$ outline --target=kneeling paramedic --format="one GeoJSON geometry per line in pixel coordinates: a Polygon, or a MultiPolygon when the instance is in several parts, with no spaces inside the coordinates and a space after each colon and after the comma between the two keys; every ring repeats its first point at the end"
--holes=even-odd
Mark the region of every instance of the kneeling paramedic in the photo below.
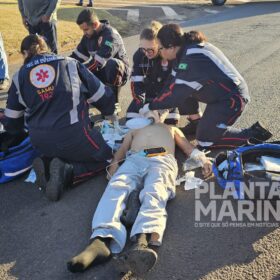
{"type": "Polygon", "coordinates": [[[182,129],[186,136],[191,131],[196,131],[196,138],[200,146],[212,148],[233,147],[246,144],[251,137],[261,141],[266,141],[273,135],[268,131],[258,122],[247,129],[239,129],[230,127],[236,122],[243,112],[250,99],[248,88],[245,80],[221,51],[213,45],[207,42],[203,33],[196,31],[191,31],[187,33],[183,33],[180,27],[176,24],[167,24],[160,29],[157,35],[162,57],[168,60],[175,60],[172,73],[173,79],[169,80],[169,84],[159,98],[155,98],[150,104],[146,104],[142,113],[147,109],[154,110],[171,108],[180,106],[180,111],[184,106],[185,112],[179,112],[189,116],[191,123],[186,127],[182,129]],[[206,108],[202,117],[200,116],[199,107],[199,102],[206,103],[206,108]]]}
{"type": "Polygon", "coordinates": [[[49,199],[55,201],[59,199],[65,187],[71,184],[80,182],[104,169],[112,156],[111,148],[107,145],[99,131],[91,128],[88,112],[89,104],[95,105],[103,114],[112,114],[114,110],[114,96],[110,88],[103,85],[84,65],[72,58],[66,58],[48,53],[48,48],[43,38],[37,35],[29,35],[22,40],[21,51],[25,59],[24,64],[13,77],[13,81],[9,91],[5,115],[3,122],[6,130],[15,135],[23,130],[26,123],[33,146],[44,156],[53,160],[44,162],[41,158],[35,160],[34,165],[38,185],[46,188],[46,194],[49,199]]]}
{"type": "Polygon", "coordinates": [[[129,63],[124,44],[121,36],[116,29],[111,26],[107,20],[99,20],[98,18],[91,9],[85,9],[79,14],[76,22],[84,34],[79,44],[70,56],[85,64],[88,69],[93,73],[106,85],[110,86],[115,94],[116,100],[116,111],[120,113],[120,107],[118,97],[121,88],[127,81],[129,74],[129,63]]]}
{"type": "MultiPolygon", "coordinates": [[[[163,123],[155,122],[154,124],[129,132],[126,136],[122,145],[115,155],[109,169],[109,174],[112,176],[95,212],[92,222],[91,244],[82,252],[68,262],[68,269],[72,272],[82,272],[92,265],[109,260],[112,253],[121,253],[124,248],[127,237],[127,231],[122,218],[131,193],[135,190],[139,190],[140,207],[136,209],[135,215],[130,235],[132,242],[132,246],[117,258],[123,268],[138,274],[143,274],[152,268],[157,259],[156,247],[161,245],[167,221],[166,205],[169,200],[175,197],[175,183],[178,172],[177,163],[174,156],[175,142],[185,155],[199,160],[203,167],[203,174],[208,177],[211,173],[211,164],[204,153],[194,148],[187,140],[179,129],[175,127],[170,127],[163,123]],[[119,163],[125,159],[124,163],[119,168],[119,163]]],[[[152,118],[159,119],[154,110],[152,118]]]]}

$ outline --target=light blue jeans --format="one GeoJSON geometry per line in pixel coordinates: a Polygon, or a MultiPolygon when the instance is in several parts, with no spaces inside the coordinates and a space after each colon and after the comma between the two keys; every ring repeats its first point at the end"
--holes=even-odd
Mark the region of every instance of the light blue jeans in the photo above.
{"type": "Polygon", "coordinates": [[[0,80],[7,79],[9,79],[8,69],[8,65],[6,53],[5,54],[3,39],[1,33],[0,34],[0,80]]]}
{"type": "Polygon", "coordinates": [[[98,205],[92,220],[92,226],[93,232],[91,238],[98,237],[108,237],[112,238],[110,245],[111,253],[120,253],[123,249],[126,243],[127,233],[125,226],[121,223],[120,218],[125,207],[126,200],[131,192],[137,188],[142,188],[139,198],[140,198],[141,206],[131,231],[131,238],[140,233],[157,233],[159,237],[157,244],[161,245],[162,240],[166,225],[167,218],[166,205],[168,200],[175,197],[175,183],[178,172],[177,162],[173,155],[170,154],[166,155],[147,158],[138,154],[134,154],[127,157],[125,161],[110,180],[106,189],[98,205]]]}

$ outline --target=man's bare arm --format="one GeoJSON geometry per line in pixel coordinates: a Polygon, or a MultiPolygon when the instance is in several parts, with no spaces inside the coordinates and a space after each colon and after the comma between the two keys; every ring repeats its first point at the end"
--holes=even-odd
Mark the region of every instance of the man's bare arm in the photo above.
{"type": "Polygon", "coordinates": [[[175,142],[178,147],[185,153],[185,155],[189,157],[192,152],[193,151],[195,147],[188,141],[181,130],[176,127],[173,127],[174,137],[175,142]]]}
{"type": "Polygon", "coordinates": [[[133,137],[133,132],[129,132],[125,137],[123,142],[121,146],[114,155],[113,159],[108,170],[108,171],[111,177],[115,172],[116,172],[119,166],[119,162],[125,159],[126,155],[126,154],[130,149],[132,143],[133,137]]]}
{"type": "Polygon", "coordinates": [[[202,172],[205,178],[212,174],[212,164],[208,158],[207,158],[203,152],[201,152],[192,145],[185,137],[181,130],[176,127],[174,127],[174,139],[177,146],[189,157],[193,157],[200,160],[203,166],[202,167],[202,172]]]}

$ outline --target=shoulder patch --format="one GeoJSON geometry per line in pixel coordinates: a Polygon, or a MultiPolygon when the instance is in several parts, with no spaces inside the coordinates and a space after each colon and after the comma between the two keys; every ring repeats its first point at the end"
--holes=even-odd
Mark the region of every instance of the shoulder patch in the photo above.
{"type": "Polygon", "coordinates": [[[107,46],[109,46],[111,49],[113,45],[113,43],[107,40],[106,40],[104,44],[107,46]]]}
{"type": "Polygon", "coordinates": [[[30,81],[33,86],[37,88],[43,88],[48,87],[52,83],[55,78],[55,72],[54,68],[50,65],[46,64],[42,64],[33,68],[30,73],[29,78],[30,76],[30,81]]]}
{"type": "Polygon", "coordinates": [[[178,67],[178,69],[182,70],[186,70],[188,66],[188,64],[184,63],[180,63],[178,67]]]}

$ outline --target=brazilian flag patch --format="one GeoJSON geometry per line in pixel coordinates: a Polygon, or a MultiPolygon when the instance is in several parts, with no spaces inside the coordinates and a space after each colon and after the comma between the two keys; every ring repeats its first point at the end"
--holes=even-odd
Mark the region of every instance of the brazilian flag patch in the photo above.
{"type": "Polygon", "coordinates": [[[188,66],[188,64],[184,63],[180,63],[178,67],[178,69],[182,70],[186,70],[188,66]]]}
{"type": "Polygon", "coordinates": [[[109,46],[111,49],[113,44],[111,43],[113,42],[111,42],[107,40],[106,40],[104,44],[107,46],[109,46]]]}

